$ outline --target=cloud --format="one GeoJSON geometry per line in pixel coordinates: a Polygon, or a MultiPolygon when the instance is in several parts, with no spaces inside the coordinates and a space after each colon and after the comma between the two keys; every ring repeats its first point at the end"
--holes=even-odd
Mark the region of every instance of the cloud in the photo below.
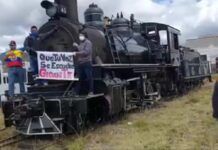
{"type": "Polygon", "coordinates": [[[154,2],[161,4],[166,4],[164,5],[169,4],[170,4],[174,1],[172,0],[151,0],[154,2]]]}
{"type": "MultiPolygon", "coordinates": [[[[125,17],[129,18],[130,14],[134,13],[136,19],[142,22],[156,22],[168,24],[177,28],[182,32],[181,43],[184,43],[186,39],[193,38],[206,35],[218,35],[218,1],[214,0],[136,0],[119,0],[115,3],[110,0],[96,0],[92,2],[93,2],[99,5],[104,11],[105,15],[110,17],[113,15],[115,16],[117,12],[123,12],[125,17]]],[[[35,25],[40,26],[48,20],[48,18],[45,13],[45,11],[40,5],[41,1],[37,0],[14,0],[6,1],[0,0],[0,19],[0,49],[6,50],[4,49],[8,47],[9,40],[14,39],[21,46],[26,35],[28,35],[29,29],[31,25],[35,25]]],[[[83,13],[90,3],[92,3],[88,0],[78,0],[79,12],[79,18],[81,22],[84,22],[83,13]]]]}
{"type": "Polygon", "coordinates": [[[47,20],[47,18],[44,13],[44,10],[40,7],[39,6],[39,1],[37,0],[25,1],[27,0],[17,0],[3,1],[4,0],[0,1],[0,12],[1,10],[0,16],[1,20],[0,21],[0,50],[4,50],[8,48],[8,44],[10,40],[16,40],[18,44],[18,46],[22,46],[23,41],[26,35],[28,34],[30,26],[34,24],[35,25],[40,25],[47,20]]]}

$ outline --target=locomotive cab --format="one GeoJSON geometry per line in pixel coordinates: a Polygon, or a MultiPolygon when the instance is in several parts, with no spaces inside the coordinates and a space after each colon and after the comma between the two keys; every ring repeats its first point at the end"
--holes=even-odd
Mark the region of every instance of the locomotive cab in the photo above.
{"type": "Polygon", "coordinates": [[[141,32],[145,39],[149,40],[148,41],[149,52],[150,52],[152,59],[151,57],[151,61],[156,59],[166,63],[169,64],[171,64],[175,66],[179,66],[180,64],[180,60],[179,43],[179,39],[180,31],[168,25],[157,23],[142,23],[141,26],[141,32]]]}

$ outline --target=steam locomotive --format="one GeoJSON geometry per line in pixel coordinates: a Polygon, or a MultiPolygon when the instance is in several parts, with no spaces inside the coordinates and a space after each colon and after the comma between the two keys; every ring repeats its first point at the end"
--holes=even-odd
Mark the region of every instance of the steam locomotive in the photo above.
{"type": "Polygon", "coordinates": [[[80,31],[85,31],[93,45],[93,65],[94,87],[94,95],[88,97],[85,86],[87,81],[83,81],[83,90],[81,90],[80,96],[75,96],[72,92],[78,82],[62,81],[49,81],[49,84],[45,86],[28,86],[28,93],[15,96],[13,100],[2,103],[6,126],[15,125],[17,131],[25,135],[41,135],[69,133],[81,130],[88,122],[97,122],[102,121],[110,117],[129,110],[136,107],[144,107],[157,101],[162,97],[169,96],[173,94],[183,94],[189,89],[202,83],[203,79],[211,77],[210,68],[206,55],[201,55],[195,50],[185,47],[179,46],[179,40],[180,30],[165,24],[151,22],[147,23],[137,23],[133,15],[128,19],[124,18],[123,14],[117,14],[117,17],[113,19],[106,17],[103,19],[104,11],[95,4],[91,4],[84,14],[85,20],[84,25],[78,22],[77,0],[56,0],[52,2],[45,0],[40,3],[50,18],[39,30],[40,33],[47,33],[58,25],[58,31],[40,42],[40,50],[44,50],[58,52],[72,52],[74,42],[79,42],[78,36],[80,31]]]}

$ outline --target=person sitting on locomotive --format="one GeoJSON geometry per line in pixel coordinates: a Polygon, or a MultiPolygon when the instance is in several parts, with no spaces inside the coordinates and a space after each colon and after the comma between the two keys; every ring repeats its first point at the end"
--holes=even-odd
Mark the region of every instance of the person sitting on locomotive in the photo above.
{"type": "MultiPolygon", "coordinates": [[[[53,33],[58,30],[58,26],[57,26],[52,30],[48,32],[43,34],[39,34],[38,31],[38,29],[35,25],[31,27],[29,36],[27,36],[24,42],[24,49],[28,52],[29,56],[30,64],[30,70],[33,74],[33,76],[37,76],[38,74],[38,67],[37,54],[37,50],[40,50],[40,41],[44,40],[45,39],[53,33]]],[[[37,83],[35,83],[37,85],[40,84],[46,84],[48,83],[44,80],[37,80],[37,83]]],[[[31,84],[35,84],[33,83],[31,83],[31,84]]]]}
{"type": "Polygon", "coordinates": [[[89,85],[88,86],[88,95],[92,95],[93,93],[93,83],[92,66],[92,42],[89,40],[86,32],[83,32],[79,34],[79,36],[80,44],[78,45],[77,43],[73,43],[73,45],[77,50],[77,52],[73,52],[73,55],[77,58],[76,65],[77,65],[76,72],[78,76],[79,80],[79,84],[77,86],[75,90],[76,94],[80,94],[81,86],[81,82],[85,80],[87,81],[89,85]],[[87,78],[85,79],[84,80],[84,75],[87,78]]]}
{"type": "Polygon", "coordinates": [[[16,46],[16,42],[14,41],[10,41],[9,45],[10,47],[10,49],[6,54],[4,58],[4,60],[6,63],[8,70],[9,90],[8,93],[10,97],[13,97],[14,95],[14,86],[16,81],[18,81],[20,88],[20,93],[24,93],[25,91],[24,81],[25,77],[25,72],[23,68],[23,59],[24,55],[23,51],[17,49],[16,46]]]}

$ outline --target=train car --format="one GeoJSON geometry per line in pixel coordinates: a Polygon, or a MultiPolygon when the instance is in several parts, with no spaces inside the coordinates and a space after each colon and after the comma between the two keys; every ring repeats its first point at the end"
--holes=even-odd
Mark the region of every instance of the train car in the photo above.
{"type": "Polygon", "coordinates": [[[207,60],[207,56],[206,55],[202,55],[198,52],[195,50],[185,47],[181,47],[181,56],[182,62],[181,66],[185,85],[186,83],[186,87],[194,86],[193,85],[193,84],[198,85],[199,83],[200,85],[203,80],[203,79],[207,77],[211,80],[210,76],[211,74],[210,66],[210,62],[207,60]]]}
{"type": "Polygon", "coordinates": [[[88,92],[85,87],[86,82],[78,97],[71,92],[75,89],[77,82],[50,80],[48,85],[44,86],[30,86],[27,93],[15,96],[12,101],[3,102],[3,110],[5,117],[5,122],[7,126],[15,125],[18,132],[27,135],[36,135],[61,134],[81,130],[89,122],[93,123],[103,121],[110,117],[129,110],[136,107],[145,107],[152,104],[157,101],[163,96],[167,96],[180,93],[187,88],[187,82],[192,85],[196,85],[196,81],[200,83],[205,78],[210,76],[210,72],[208,72],[208,61],[198,53],[191,50],[181,49],[179,42],[180,31],[168,25],[157,23],[136,23],[132,14],[130,21],[124,17],[123,14],[118,14],[116,18],[111,20],[105,24],[103,19],[104,11],[95,4],[91,4],[85,12],[85,24],[79,23],[78,19],[77,4],[76,0],[55,1],[54,3],[44,0],[41,4],[50,18],[39,30],[40,33],[47,33],[57,26],[59,30],[51,36],[40,42],[40,50],[44,50],[56,52],[73,52],[73,47],[72,43],[79,42],[78,36],[81,31],[85,31],[93,44],[93,57],[94,95],[87,96],[88,92]]]}

